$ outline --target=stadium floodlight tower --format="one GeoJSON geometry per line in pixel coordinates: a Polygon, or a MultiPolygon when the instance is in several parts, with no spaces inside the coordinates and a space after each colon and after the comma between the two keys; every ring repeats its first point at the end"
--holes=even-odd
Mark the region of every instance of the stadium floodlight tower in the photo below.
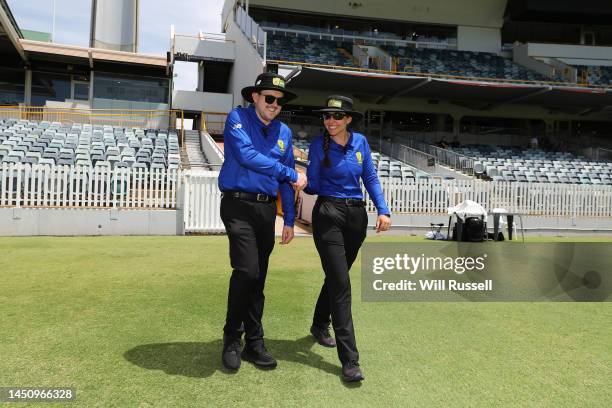
{"type": "Polygon", "coordinates": [[[92,0],[91,28],[90,37],[90,47],[106,49],[118,51],[137,52],[138,46],[138,28],[139,0],[92,0]]]}

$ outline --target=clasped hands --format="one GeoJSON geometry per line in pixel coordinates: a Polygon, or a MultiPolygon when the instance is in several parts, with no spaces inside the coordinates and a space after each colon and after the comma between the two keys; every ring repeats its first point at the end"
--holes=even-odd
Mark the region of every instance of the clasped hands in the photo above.
{"type": "Polygon", "coordinates": [[[307,183],[307,178],[305,174],[298,172],[298,178],[296,182],[291,183],[294,189],[298,191],[303,189],[306,187],[307,183]]]}

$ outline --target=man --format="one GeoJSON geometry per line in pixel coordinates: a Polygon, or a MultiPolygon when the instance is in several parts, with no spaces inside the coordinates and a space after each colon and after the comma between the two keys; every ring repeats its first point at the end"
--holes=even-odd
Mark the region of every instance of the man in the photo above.
{"type": "Polygon", "coordinates": [[[219,175],[219,187],[222,192],[221,215],[229,240],[231,265],[233,270],[229,286],[227,312],[224,330],[222,360],[224,367],[230,370],[237,370],[241,363],[241,358],[262,367],[276,368],[276,361],[267,351],[264,345],[262,322],[264,303],[264,289],[269,257],[273,248],[276,212],[276,193],[280,190],[284,216],[281,244],[288,244],[294,236],[294,188],[301,189],[307,185],[306,176],[295,171],[291,131],[286,125],[275,119],[286,102],[297,96],[286,90],[284,78],[280,75],[265,73],[257,77],[255,85],[242,89],[242,97],[252,104],[246,108],[234,108],[227,117],[224,132],[225,159],[219,175]],[[245,347],[240,353],[242,328],[245,333],[245,347]]]}

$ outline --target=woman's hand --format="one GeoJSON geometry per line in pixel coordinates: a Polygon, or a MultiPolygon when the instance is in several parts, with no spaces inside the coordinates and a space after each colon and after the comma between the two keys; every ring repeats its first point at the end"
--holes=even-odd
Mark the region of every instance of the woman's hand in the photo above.
{"type": "Polygon", "coordinates": [[[389,216],[387,215],[379,215],[377,219],[376,226],[376,232],[378,233],[382,231],[386,231],[390,228],[391,224],[391,220],[389,216]]]}
{"type": "Polygon", "coordinates": [[[292,240],[294,236],[294,227],[284,226],[282,232],[282,236],[280,244],[283,245],[289,244],[292,240]]]}

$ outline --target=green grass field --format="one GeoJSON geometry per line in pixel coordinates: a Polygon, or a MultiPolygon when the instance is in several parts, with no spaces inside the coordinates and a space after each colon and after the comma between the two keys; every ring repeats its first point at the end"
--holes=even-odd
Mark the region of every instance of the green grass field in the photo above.
{"type": "MultiPolygon", "coordinates": [[[[403,406],[426,407],[467,406],[607,407],[612,400],[612,303],[361,303],[358,264],[353,267],[353,312],[365,381],[359,387],[342,384],[336,351],[315,345],[307,334],[314,304],[323,276],[311,238],[296,238],[290,246],[275,248],[268,277],[264,321],[268,348],[279,361],[278,369],[264,372],[245,362],[236,375],[221,371],[220,355],[229,271],[227,239],[220,236],[204,237],[0,238],[0,386],[69,386],[77,389],[77,401],[68,406],[100,407],[317,406],[403,406]]],[[[385,241],[419,240],[415,238],[385,237],[385,241]]]]}

